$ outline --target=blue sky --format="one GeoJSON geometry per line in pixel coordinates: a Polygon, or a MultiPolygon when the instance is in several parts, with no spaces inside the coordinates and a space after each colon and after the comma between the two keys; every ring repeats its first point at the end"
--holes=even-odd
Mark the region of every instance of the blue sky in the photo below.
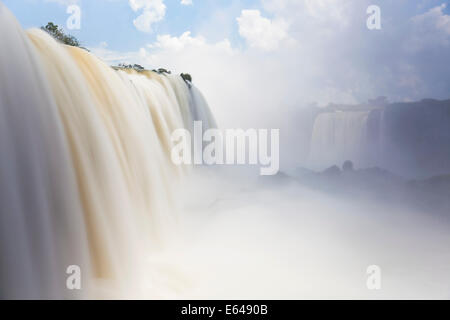
{"type": "MultiPolygon", "coordinates": [[[[50,21],[64,27],[69,16],[66,12],[67,6],[71,4],[77,4],[82,10],[81,30],[71,30],[70,33],[77,37],[87,47],[95,47],[107,42],[109,49],[120,51],[134,51],[156,40],[158,34],[180,35],[186,31],[191,31],[194,36],[200,34],[206,37],[210,41],[218,41],[225,38],[229,39],[233,46],[242,46],[245,42],[239,34],[236,19],[243,9],[257,9],[266,17],[271,18],[274,14],[269,10],[265,10],[264,4],[272,1],[267,0],[193,0],[191,5],[183,5],[181,0],[162,0],[166,8],[163,19],[153,24],[151,32],[143,32],[138,30],[132,22],[141,14],[132,10],[130,2],[134,0],[0,0],[13,12],[24,28],[38,27],[50,21]]],[[[448,0],[439,1],[429,0],[400,0],[398,2],[403,3],[404,12],[399,12],[398,16],[411,16],[434,6],[439,3],[445,3],[450,4],[448,0]]],[[[450,9],[448,4],[443,11],[448,14],[450,9]]],[[[371,1],[376,4],[383,1],[371,1]]],[[[147,0],[135,0],[145,2],[147,0]]],[[[284,2],[296,2],[288,0],[284,2]]]]}
{"type": "MultiPolygon", "coordinates": [[[[259,114],[266,114],[268,119],[276,118],[282,109],[300,106],[315,102],[322,106],[328,103],[360,103],[379,96],[386,96],[391,101],[411,101],[425,98],[450,99],[450,0],[193,0],[193,5],[181,5],[182,0],[1,0],[13,12],[24,28],[37,27],[52,21],[64,27],[69,16],[66,12],[67,4],[75,2],[81,7],[81,31],[69,31],[95,54],[109,64],[126,63],[138,63],[149,69],[163,67],[178,73],[187,72],[192,74],[195,82],[203,91],[213,107],[226,115],[237,113],[243,118],[255,119],[255,107],[259,114]],[[375,3],[379,7],[381,14],[381,30],[367,29],[367,8],[375,3]],[[154,22],[150,25],[133,23],[140,19],[154,22]]],[[[229,122],[237,125],[235,119],[229,122]]]]}
{"type": "Polygon", "coordinates": [[[13,12],[24,28],[38,27],[50,21],[64,27],[69,16],[66,12],[68,4],[75,2],[82,10],[81,30],[71,30],[70,33],[77,37],[86,47],[94,47],[103,42],[108,43],[109,48],[120,51],[131,50],[137,50],[147,43],[153,42],[158,34],[170,34],[179,35],[186,31],[190,31],[194,34],[201,32],[208,35],[213,41],[219,38],[228,38],[234,43],[239,44],[241,40],[238,33],[238,27],[234,20],[243,8],[261,8],[260,1],[256,0],[242,0],[238,1],[220,0],[194,0],[192,5],[182,5],[180,0],[169,0],[163,2],[167,8],[163,20],[152,25],[153,32],[141,32],[134,26],[133,21],[139,16],[139,12],[133,11],[128,0],[80,0],[76,1],[64,0],[2,0],[7,7],[13,12]],[[229,28],[222,23],[223,31],[218,28],[220,21],[216,21],[217,25],[213,26],[218,31],[211,31],[206,24],[211,23],[211,16],[218,12],[225,12],[230,20],[224,23],[233,26],[229,28]]]}

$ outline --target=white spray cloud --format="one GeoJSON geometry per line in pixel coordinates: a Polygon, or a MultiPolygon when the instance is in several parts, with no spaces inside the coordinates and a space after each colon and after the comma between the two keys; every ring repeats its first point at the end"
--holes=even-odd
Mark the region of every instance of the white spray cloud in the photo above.
{"type": "MultiPolygon", "coordinates": [[[[264,128],[281,128],[281,136],[299,131],[299,108],[312,102],[324,105],[330,103],[355,103],[383,95],[391,101],[405,101],[418,100],[429,97],[447,99],[450,80],[450,65],[446,62],[450,51],[448,25],[449,16],[441,1],[434,0],[421,7],[408,2],[379,1],[383,29],[372,32],[366,28],[368,0],[358,2],[347,0],[298,1],[294,0],[264,0],[262,10],[244,10],[238,5],[223,9],[224,16],[219,19],[209,19],[207,28],[203,25],[200,33],[195,28],[180,35],[166,34],[158,35],[155,42],[143,46],[140,51],[125,53],[114,53],[103,49],[103,53],[109,58],[117,57],[151,68],[165,67],[175,73],[187,72],[192,75],[195,83],[204,93],[221,127],[264,128]],[[223,25],[226,20],[234,22],[233,29],[217,38],[208,34],[205,30],[223,30],[223,25]],[[233,41],[233,34],[237,30],[246,42],[233,41]]],[[[292,137],[292,143],[299,141],[292,137]]]]}
{"type": "Polygon", "coordinates": [[[271,20],[262,16],[259,10],[242,10],[241,15],[237,20],[239,27],[239,33],[248,43],[252,47],[258,48],[269,51],[277,49],[281,42],[289,38],[287,30],[288,29],[288,25],[283,19],[271,20]]]}

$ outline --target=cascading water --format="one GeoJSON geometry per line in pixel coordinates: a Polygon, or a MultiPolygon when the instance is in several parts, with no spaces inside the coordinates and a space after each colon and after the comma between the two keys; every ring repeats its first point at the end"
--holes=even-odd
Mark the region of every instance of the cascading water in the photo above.
{"type": "Polygon", "coordinates": [[[369,117],[370,111],[336,111],[332,112],[325,112],[318,115],[315,121],[313,128],[310,153],[308,163],[309,166],[315,169],[323,169],[335,165],[341,166],[345,160],[350,160],[356,165],[360,167],[366,165],[367,161],[365,154],[365,149],[367,146],[367,122],[369,117]]]}
{"type": "Polygon", "coordinates": [[[171,134],[177,128],[193,129],[192,122],[200,119],[205,127],[214,127],[215,123],[205,99],[195,87],[177,76],[130,70],[114,70],[85,50],[62,45],[41,30],[23,31],[9,11],[0,2],[0,29],[9,31],[0,33],[0,178],[0,257],[0,298],[143,297],[158,297],[160,293],[156,292],[150,283],[152,274],[151,253],[162,251],[170,239],[175,239],[177,214],[176,187],[187,171],[172,164],[170,160],[171,134]],[[83,271],[83,291],[70,291],[66,289],[66,268],[70,265],[79,265],[83,271]]]}
{"type": "Polygon", "coordinates": [[[2,205],[0,215],[0,251],[1,255],[0,280],[0,293],[2,297],[42,298],[64,297],[67,291],[63,290],[65,274],[64,265],[70,264],[69,260],[73,260],[86,269],[86,227],[78,193],[73,161],[69,153],[68,143],[56,104],[46,80],[44,70],[40,68],[40,62],[35,50],[14,18],[4,6],[0,3],[0,29],[9,31],[0,33],[0,83],[0,199],[2,205]]]}

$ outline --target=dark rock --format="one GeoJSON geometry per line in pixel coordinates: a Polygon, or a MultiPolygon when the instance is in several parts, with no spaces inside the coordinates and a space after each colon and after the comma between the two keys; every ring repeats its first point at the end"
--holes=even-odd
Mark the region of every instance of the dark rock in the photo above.
{"type": "Polygon", "coordinates": [[[342,171],[345,172],[350,172],[354,171],[354,166],[352,161],[348,160],[346,161],[345,161],[342,167],[342,171]]]}
{"type": "Polygon", "coordinates": [[[339,167],[335,165],[325,170],[321,173],[322,175],[331,176],[337,176],[341,174],[341,171],[339,167]]]}

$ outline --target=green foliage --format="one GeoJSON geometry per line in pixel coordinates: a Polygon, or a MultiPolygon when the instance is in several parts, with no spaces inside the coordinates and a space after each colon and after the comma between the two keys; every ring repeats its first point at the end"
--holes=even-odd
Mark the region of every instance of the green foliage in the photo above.
{"type": "Polygon", "coordinates": [[[41,27],[41,29],[45,31],[55,38],[57,40],[67,45],[76,47],[80,47],[80,44],[78,40],[73,36],[65,34],[63,30],[53,23],[49,22],[45,27],[41,27]]]}
{"type": "Polygon", "coordinates": [[[180,75],[183,79],[183,80],[187,82],[192,83],[192,76],[189,74],[181,73],[181,75],[180,75]]]}
{"type": "Polygon", "coordinates": [[[169,71],[163,68],[160,68],[156,70],[155,69],[151,71],[161,74],[171,74],[171,71],[169,71]]]}
{"type": "Polygon", "coordinates": [[[133,69],[139,72],[145,70],[145,68],[138,64],[134,64],[134,65],[124,63],[120,63],[118,66],[119,69],[133,69]]]}

